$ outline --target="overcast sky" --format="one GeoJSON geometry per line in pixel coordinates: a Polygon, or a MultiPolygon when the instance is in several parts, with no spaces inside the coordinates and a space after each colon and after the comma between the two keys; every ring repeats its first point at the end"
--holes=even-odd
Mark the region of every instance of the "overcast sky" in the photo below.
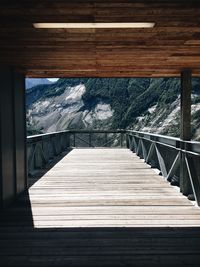
{"type": "Polygon", "coordinates": [[[48,80],[52,82],[56,82],[59,78],[48,78],[48,80]]]}

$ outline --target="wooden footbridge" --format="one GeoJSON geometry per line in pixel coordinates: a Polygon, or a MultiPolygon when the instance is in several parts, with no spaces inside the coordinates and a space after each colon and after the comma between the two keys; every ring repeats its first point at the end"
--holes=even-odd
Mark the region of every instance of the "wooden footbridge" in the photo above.
{"type": "MultiPolygon", "coordinates": [[[[180,161],[177,156],[182,150],[173,146],[173,142],[177,144],[178,140],[154,135],[145,136],[141,133],[120,131],[114,132],[91,132],[64,132],[28,138],[29,173],[33,175],[29,180],[31,185],[27,193],[20,196],[15,206],[4,211],[0,225],[0,253],[2,266],[161,266],[198,266],[200,259],[200,210],[197,205],[179,192],[178,187],[171,186],[169,181],[180,167],[180,161]],[[45,163],[49,162],[48,156],[52,158],[62,152],[62,158],[50,170],[45,163]],[[172,166],[167,168],[165,160],[166,148],[174,150],[174,156],[171,150],[172,166]],[[35,175],[40,167],[46,168],[45,174],[40,178],[35,175]],[[105,147],[94,147],[93,139],[102,143],[102,139],[105,147]],[[168,178],[159,175],[160,169],[165,170],[168,178]],[[151,158],[154,166],[144,163],[151,158]],[[141,151],[147,152],[146,158],[142,159],[141,151]],[[152,144],[160,149],[152,151],[152,144]],[[164,150],[159,147],[161,140],[164,150]],[[126,148],[126,141],[131,149],[126,148]],[[162,167],[156,166],[159,161],[162,167]],[[72,147],[75,143],[80,147],[72,147]],[[137,150],[135,154],[130,150],[137,150]],[[104,138],[98,138],[103,134],[104,138]]],[[[193,150],[198,148],[200,144],[193,144],[193,150]]],[[[198,201],[198,194],[194,190],[194,194],[198,201]]],[[[196,181],[194,175],[190,181],[196,181]]],[[[196,153],[190,151],[186,151],[184,153],[196,153]]]]}
{"type": "Polygon", "coordinates": [[[191,142],[191,102],[192,77],[200,77],[200,2],[196,0],[134,0],[75,0],[71,1],[33,0],[6,1],[2,0],[0,4],[0,146],[0,266],[39,267],[56,266],[83,267],[135,267],[139,266],[152,267],[200,267],[200,261],[200,161],[200,147],[198,142],[191,142]],[[28,138],[28,151],[26,147],[26,136],[25,77],[43,78],[48,77],[119,77],[180,78],[180,114],[180,139],[130,131],[76,132],[62,132],[28,138]],[[38,169],[44,175],[39,178],[38,169]],[[56,155],[58,164],[53,165],[56,155]],[[27,181],[27,166],[30,179],[27,181]],[[178,185],[173,188],[170,184],[178,185]]]}

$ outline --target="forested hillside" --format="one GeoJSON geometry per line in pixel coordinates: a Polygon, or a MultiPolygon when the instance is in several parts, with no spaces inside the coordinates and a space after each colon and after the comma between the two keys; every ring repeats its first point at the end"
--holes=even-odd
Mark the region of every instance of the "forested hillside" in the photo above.
{"type": "MultiPolygon", "coordinates": [[[[39,85],[27,90],[27,122],[29,134],[40,132],[46,132],[74,128],[115,128],[130,128],[160,133],[175,136],[179,136],[180,104],[180,80],[172,78],[158,79],[140,78],[72,78],[70,79],[60,79],[55,83],[47,85],[39,85]]],[[[198,139],[200,134],[200,79],[193,79],[192,109],[193,127],[193,137],[198,139]]]]}

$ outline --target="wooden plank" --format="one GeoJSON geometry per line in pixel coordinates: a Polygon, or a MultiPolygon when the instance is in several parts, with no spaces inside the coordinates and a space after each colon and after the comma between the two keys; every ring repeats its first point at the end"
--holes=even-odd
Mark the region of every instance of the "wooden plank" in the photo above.
{"type": "Polygon", "coordinates": [[[200,209],[194,205],[152,169],[128,149],[74,149],[69,153],[40,179],[29,188],[28,194],[21,196],[15,206],[2,212],[0,218],[0,257],[2,266],[50,266],[105,266],[149,266],[156,267],[187,266],[196,267],[200,259],[199,253],[200,237],[200,209]]]}
{"type": "Polygon", "coordinates": [[[200,76],[199,46],[200,16],[200,5],[198,1],[182,1],[178,0],[158,1],[145,0],[129,1],[125,0],[93,1],[52,1],[48,0],[42,1],[33,0],[27,1],[1,1],[0,8],[0,34],[1,38],[0,47],[0,63],[15,66],[23,73],[31,77],[105,77],[178,77],[181,69],[192,68],[194,76],[200,76]],[[38,22],[55,22],[61,22],[139,22],[155,22],[156,26],[151,29],[35,29],[31,23],[38,22]]]}
{"type": "MultiPolygon", "coordinates": [[[[159,257],[155,255],[143,255],[141,258],[141,255],[128,256],[124,255],[119,255],[114,256],[110,255],[104,257],[100,256],[87,255],[73,256],[63,256],[61,257],[48,255],[40,257],[40,266],[59,266],[59,264],[63,264],[60,266],[67,266],[80,267],[81,262],[81,266],[88,267],[98,266],[111,267],[115,266],[119,267],[123,267],[125,262],[131,266],[144,266],[144,263],[148,263],[149,267],[159,266],[165,267],[172,266],[184,266],[184,264],[191,266],[198,266],[199,258],[200,258],[198,254],[181,255],[181,262],[180,260],[180,256],[176,255],[159,255],[159,257]]],[[[6,266],[19,266],[23,267],[29,265],[30,267],[37,266],[36,262],[39,260],[36,260],[36,256],[29,256],[29,257],[22,255],[19,256],[9,256],[9,260],[7,260],[8,256],[1,257],[2,259],[2,264],[6,263],[6,266]]]]}

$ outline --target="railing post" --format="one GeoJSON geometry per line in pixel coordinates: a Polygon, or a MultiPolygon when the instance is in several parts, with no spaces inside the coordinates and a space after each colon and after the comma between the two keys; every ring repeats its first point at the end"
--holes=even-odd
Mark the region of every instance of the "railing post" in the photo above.
{"type": "Polygon", "coordinates": [[[129,146],[129,142],[128,133],[126,133],[126,148],[130,149],[128,148],[131,148],[129,146]]]}
{"type": "Polygon", "coordinates": [[[76,141],[75,132],[73,135],[73,146],[76,147],[76,141]]]}
{"type": "MultiPolygon", "coordinates": [[[[185,70],[181,72],[181,126],[181,130],[180,137],[182,141],[189,141],[191,138],[191,94],[192,86],[191,75],[191,71],[189,70],[185,70]]],[[[180,191],[185,195],[187,195],[191,193],[191,185],[186,165],[185,160],[185,153],[181,150],[185,150],[185,146],[184,142],[181,142],[180,166],[180,191]]]]}
{"type": "Polygon", "coordinates": [[[120,145],[122,148],[123,144],[123,133],[121,131],[120,136],[120,145]]]}
{"type": "Polygon", "coordinates": [[[108,138],[107,137],[107,133],[105,131],[105,146],[107,147],[108,138]]]}
{"type": "Polygon", "coordinates": [[[89,136],[89,147],[91,147],[91,135],[92,135],[90,131],[89,136]]]}
{"type": "Polygon", "coordinates": [[[67,133],[65,135],[65,142],[66,140],[65,145],[65,149],[69,148],[70,146],[70,135],[71,134],[67,133]]]}

